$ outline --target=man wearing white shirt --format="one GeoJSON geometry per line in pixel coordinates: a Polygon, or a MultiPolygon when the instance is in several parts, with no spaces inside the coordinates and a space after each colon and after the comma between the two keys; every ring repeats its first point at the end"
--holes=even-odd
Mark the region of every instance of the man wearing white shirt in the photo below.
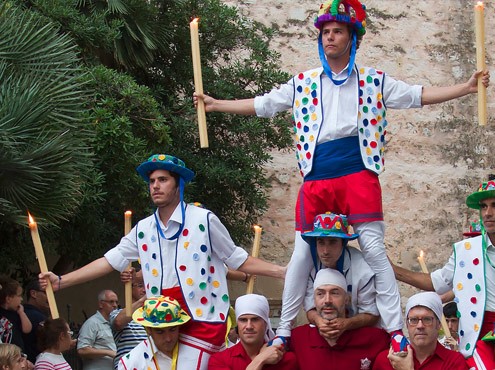
{"type": "Polygon", "coordinates": [[[460,314],[459,319],[459,351],[470,361],[470,365],[474,366],[480,363],[495,363],[492,337],[494,329],[495,315],[495,250],[494,246],[495,236],[495,181],[491,180],[481,183],[477,191],[467,197],[466,203],[470,208],[479,209],[480,213],[482,235],[465,239],[454,244],[454,251],[446,265],[430,274],[415,272],[393,265],[397,279],[424,290],[436,291],[440,295],[452,289],[456,297],[457,309],[460,314]],[[478,347],[485,349],[487,346],[491,349],[480,354],[478,347]],[[488,341],[477,341],[486,335],[488,341]],[[488,353],[490,358],[483,358],[488,353]]]}
{"type": "Polygon", "coordinates": [[[297,74],[290,81],[266,94],[252,99],[234,100],[218,100],[203,94],[193,94],[196,106],[199,98],[203,99],[206,111],[272,117],[279,112],[292,108],[299,170],[304,179],[296,204],[295,248],[289,265],[283,292],[281,321],[276,335],[290,336],[291,324],[297,315],[305,294],[305,287],[298,282],[305,280],[312,267],[308,244],[301,238],[301,233],[310,230],[315,216],[329,210],[333,212],[347,215],[350,223],[359,235],[359,243],[366,261],[376,274],[377,305],[386,330],[393,336],[397,335],[398,350],[403,348],[401,329],[403,325],[400,307],[400,298],[393,271],[386,255],[384,243],[384,229],[381,190],[378,175],[383,171],[384,163],[383,157],[387,122],[386,109],[419,108],[423,106],[442,102],[477,92],[477,79],[482,78],[484,84],[489,85],[489,71],[476,71],[467,82],[449,87],[425,87],[418,85],[410,85],[392,78],[380,70],[355,64],[356,51],[365,32],[366,20],[366,11],[359,1],[341,0],[329,0],[320,6],[314,25],[320,30],[318,41],[321,67],[297,74]]]}

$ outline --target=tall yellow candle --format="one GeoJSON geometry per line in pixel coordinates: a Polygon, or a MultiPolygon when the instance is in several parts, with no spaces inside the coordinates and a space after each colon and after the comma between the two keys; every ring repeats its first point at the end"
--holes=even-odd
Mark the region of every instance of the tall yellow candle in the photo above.
{"type": "MultiPolygon", "coordinates": [[[[36,257],[37,257],[40,269],[40,272],[44,273],[48,271],[47,265],[44,253],[39,234],[37,224],[32,216],[28,213],[29,222],[29,226],[31,233],[32,240],[34,245],[36,257]]],[[[46,293],[52,318],[53,319],[59,318],[59,314],[52,286],[49,280],[46,289],[46,293]]]]}
{"type": "MultiPolygon", "coordinates": [[[[190,22],[190,33],[191,39],[192,57],[195,89],[196,93],[203,94],[203,87],[201,67],[199,42],[198,23],[199,19],[197,18],[190,22]]],[[[198,99],[197,107],[198,123],[200,142],[200,147],[205,148],[209,147],[206,120],[205,108],[203,99],[198,99]]]]}
{"type": "MultiPolygon", "coordinates": [[[[130,282],[125,283],[125,304],[126,316],[132,317],[132,281],[128,281],[130,282]]],[[[132,212],[127,210],[124,214],[124,235],[128,235],[130,233],[132,226],[132,212]]],[[[128,264],[128,269],[132,268],[132,264],[128,264]]]]}
{"type": "MultiPolygon", "coordinates": [[[[423,273],[428,273],[428,270],[426,265],[424,255],[424,253],[421,249],[418,259],[421,269],[423,273]]],[[[447,324],[444,316],[442,315],[441,319],[441,323],[444,333],[446,337],[451,337],[451,334],[447,324]]]]}
{"type": "MultiPolygon", "coordinates": [[[[254,231],[255,235],[253,243],[253,246],[251,254],[252,257],[258,257],[261,244],[260,245],[262,229],[259,225],[254,225],[254,231]]],[[[253,293],[254,288],[255,276],[251,275],[248,282],[246,292],[246,294],[250,294],[253,293]]]]}
{"type": "MultiPolygon", "coordinates": [[[[485,70],[486,66],[485,59],[485,41],[484,18],[484,4],[480,0],[475,6],[474,10],[475,14],[476,45],[477,70],[485,70]]],[[[487,98],[486,87],[483,85],[481,77],[478,80],[478,117],[479,125],[486,125],[487,121],[487,98]]]]}

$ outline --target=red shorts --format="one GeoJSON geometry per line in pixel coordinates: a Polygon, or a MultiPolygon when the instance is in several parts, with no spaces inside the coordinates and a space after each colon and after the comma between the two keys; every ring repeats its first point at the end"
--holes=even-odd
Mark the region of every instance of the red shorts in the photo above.
{"type": "MultiPolygon", "coordinates": [[[[202,340],[214,345],[219,346],[225,343],[227,328],[226,322],[222,323],[211,323],[192,320],[180,326],[180,333],[188,335],[202,340]]],[[[171,297],[177,300],[182,308],[192,317],[185,302],[180,286],[168,289],[162,289],[162,295],[171,297]]]]}
{"type": "Polygon", "coordinates": [[[303,183],[299,191],[295,213],[296,225],[295,227],[297,231],[305,232],[312,230],[315,216],[327,212],[346,215],[350,224],[375,221],[383,221],[383,215],[381,189],[378,177],[378,175],[368,170],[364,170],[353,174],[331,179],[307,181],[303,183]]]}

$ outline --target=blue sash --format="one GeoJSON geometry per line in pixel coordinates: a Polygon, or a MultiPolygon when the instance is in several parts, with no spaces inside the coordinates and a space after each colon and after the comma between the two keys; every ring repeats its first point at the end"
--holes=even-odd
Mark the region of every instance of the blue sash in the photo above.
{"type": "Polygon", "coordinates": [[[366,169],[363,163],[359,145],[359,136],[350,136],[316,145],[314,155],[313,166],[311,172],[305,176],[304,181],[331,179],[359,172],[366,169]]]}

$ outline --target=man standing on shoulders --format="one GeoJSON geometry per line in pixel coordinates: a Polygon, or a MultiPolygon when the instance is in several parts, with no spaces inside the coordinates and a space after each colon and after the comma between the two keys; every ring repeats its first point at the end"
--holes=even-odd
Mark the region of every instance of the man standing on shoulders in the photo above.
{"type": "Polygon", "coordinates": [[[116,346],[113,337],[109,321],[109,316],[112,311],[118,307],[118,298],[115,292],[108,290],[104,290],[98,294],[98,309],[96,313],[85,321],[82,326],[79,333],[77,345],[77,354],[83,359],[83,370],[113,370],[113,360],[116,354],[116,346]]]}
{"type": "Polygon", "coordinates": [[[284,370],[295,370],[299,369],[294,353],[290,352],[284,353],[283,347],[279,345],[266,346],[267,344],[274,336],[269,319],[269,305],[267,299],[263,296],[255,294],[247,294],[236,299],[235,308],[236,319],[239,337],[239,343],[221,352],[211,355],[208,366],[208,370],[259,370],[263,369],[284,370]]]}
{"type": "MultiPolygon", "coordinates": [[[[112,330],[117,351],[114,361],[114,367],[116,370],[121,357],[129,352],[146,338],[146,332],[142,325],[137,324],[136,322],[132,321],[132,317],[126,315],[126,308],[114,310],[110,313],[109,320],[112,330]]],[[[142,307],[146,297],[146,292],[142,272],[141,270],[132,275],[132,312],[141,307],[142,307]]]]}
{"type": "Polygon", "coordinates": [[[228,232],[217,216],[207,209],[184,202],[184,186],[194,178],[194,172],[187,167],[183,161],[173,156],[164,154],[154,154],[137,167],[137,172],[146,181],[153,202],[157,208],[153,214],[137,223],[128,235],[124,236],[118,245],[107,252],[104,256],[77,270],[60,277],[50,272],[39,275],[44,287],[47,285],[46,278],[50,279],[52,286],[64,288],[103,276],[114,270],[125,271],[129,263],[140,259],[148,298],[159,295],[169,296],[177,300],[182,308],[187,311],[192,320],[181,329],[180,351],[177,366],[178,370],[206,369],[210,354],[218,351],[224,347],[227,328],[226,321],[230,305],[225,267],[251,274],[281,278],[285,277],[285,268],[250,256],[244,249],[235,245],[228,232]]]}
{"type": "MultiPolygon", "coordinates": [[[[386,331],[373,327],[364,327],[342,332],[340,336],[327,338],[321,335],[315,326],[308,324],[294,328],[292,334],[290,346],[295,353],[301,370],[312,370],[320,368],[325,364],[335,369],[356,370],[370,370],[374,360],[378,353],[387,348],[390,343],[390,338],[386,331]]],[[[317,313],[331,324],[335,320],[346,318],[346,306],[349,302],[349,297],[347,293],[347,281],[339,271],[327,268],[318,271],[314,283],[314,300],[317,313]]]]}
{"type": "Polygon", "coordinates": [[[438,342],[438,336],[441,325],[442,309],[442,305],[440,297],[435,292],[421,292],[410,297],[407,303],[405,313],[407,329],[409,334],[409,340],[410,344],[407,349],[407,356],[399,356],[393,353],[392,348],[379,354],[373,367],[374,370],[467,370],[468,367],[464,358],[460,353],[447,349],[438,342]]]}

